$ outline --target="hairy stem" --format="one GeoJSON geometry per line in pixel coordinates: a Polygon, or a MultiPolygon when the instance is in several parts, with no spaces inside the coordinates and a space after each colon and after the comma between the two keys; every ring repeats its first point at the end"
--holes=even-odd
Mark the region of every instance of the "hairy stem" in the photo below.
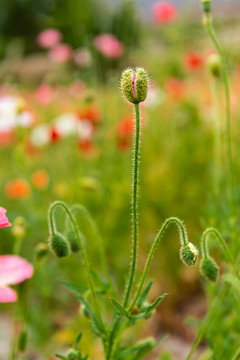
{"type": "Polygon", "coordinates": [[[55,234],[54,217],[54,209],[58,206],[62,207],[65,211],[69,218],[77,237],[83,260],[84,267],[86,272],[93,299],[96,312],[99,322],[101,326],[102,330],[104,330],[104,326],[103,324],[100,310],[96,293],[94,283],[91,276],[90,270],[90,266],[85,248],[82,242],[79,231],[78,226],[71,212],[68,207],[64,202],[60,201],[56,201],[50,206],[49,213],[49,219],[50,227],[52,234],[55,234]]]}
{"type": "Polygon", "coordinates": [[[136,268],[137,254],[138,232],[138,227],[137,206],[138,208],[137,199],[138,184],[139,166],[139,158],[140,136],[140,119],[139,104],[135,104],[136,129],[135,130],[135,146],[134,150],[133,169],[133,185],[132,204],[132,208],[133,230],[133,249],[132,260],[129,277],[127,288],[125,294],[124,302],[124,306],[128,305],[129,298],[133,282],[136,268]]]}
{"type": "Polygon", "coordinates": [[[180,237],[181,242],[183,246],[187,245],[187,241],[186,234],[183,224],[178,218],[174,217],[169,217],[171,218],[166,219],[156,237],[154,241],[148,256],[144,271],[140,280],[140,281],[137,292],[130,306],[128,311],[130,311],[136,303],[143,287],[146,278],[150,265],[153,255],[158,244],[166,228],[170,223],[174,223],[175,224],[179,227],[180,237]]]}

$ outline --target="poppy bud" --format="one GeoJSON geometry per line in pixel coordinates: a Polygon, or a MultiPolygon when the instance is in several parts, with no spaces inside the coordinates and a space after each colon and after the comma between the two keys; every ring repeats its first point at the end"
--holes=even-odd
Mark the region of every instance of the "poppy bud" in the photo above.
{"type": "Polygon", "coordinates": [[[203,8],[204,13],[209,13],[211,12],[212,0],[201,0],[202,10],[203,8]]]}
{"type": "Polygon", "coordinates": [[[80,351],[73,349],[69,349],[67,353],[67,359],[70,360],[81,360],[81,355],[80,351]]]}
{"type": "Polygon", "coordinates": [[[71,251],[76,253],[77,252],[80,250],[78,243],[78,242],[75,231],[73,230],[69,230],[66,236],[66,237],[70,244],[71,250],[71,251]]]}
{"type": "Polygon", "coordinates": [[[121,81],[121,89],[123,94],[128,101],[132,103],[137,104],[144,101],[145,100],[147,96],[148,86],[148,77],[147,73],[144,69],[140,68],[137,68],[135,72],[134,70],[129,68],[125,70],[122,74],[121,81]]]}
{"type": "Polygon", "coordinates": [[[58,258],[67,257],[70,253],[70,247],[69,243],[66,238],[59,233],[56,233],[51,236],[49,240],[49,246],[52,251],[58,258]]]}
{"type": "Polygon", "coordinates": [[[221,59],[219,55],[217,54],[213,54],[209,56],[208,61],[208,67],[210,71],[210,72],[214,77],[219,78],[221,75],[221,59]]]}
{"type": "Polygon", "coordinates": [[[210,257],[206,257],[202,259],[200,267],[201,269],[202,274],[210,281],[215,282],[217,281],[219,273],[219,268],[214,260],[210,257]]]}
{"type": "Polygon", "coordinates": [[[27,334],[26,330],[22,330],[19,334],[18,341],[18,351],[20,352],[24,352],[26,350],[27,340],[27,334]]]}
{"type": "Polygon", "coordinates": [[[186,265],[191,266],[195,265],[197,261],[198,255],[198,251],[196,247],[190,242],[188,242],[188,244],[181,247],[180,252],[180,257],[181,259],[186,265]]]}

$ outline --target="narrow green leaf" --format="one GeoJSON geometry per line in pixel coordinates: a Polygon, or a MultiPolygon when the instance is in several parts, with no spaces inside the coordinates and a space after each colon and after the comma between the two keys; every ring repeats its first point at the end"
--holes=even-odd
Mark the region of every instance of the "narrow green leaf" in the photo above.
{"type": "Polygon", "coordinates": [[[77,349],[77,348],[82,337],[82,332],[80,332],[76,339],[74,347],[77,349]]]}
{"type": "Polygon", "coordinates": [[[67,360],[67,358],[61,355],[57,354],[55,354],[56,357],[63,360],[67,360]]]}
{"type": "Polygon", "coordinates": [[[98,289],[98,292],[106,294],[109,288],[109,284],[104,282],[101,280],[96,272],[92,270],[90,270],[90,272],[94,282],[98,289]]]}
{"type": "Polygon", "coordinates": [[[140,296],[137,302],[137,305],[140,309],[142,305],[148,295],[153,283],[153,281],[150,281],[147,285],[146,287],[140,296]]]}
{"type": "Polygon", "coordinates": [[[167,295],[166,293],[164,294],[163,295],[158,297],[154,302],[154,303],[147,307],[145,311],[145,316],[146,316],[152,312],[159,304],[165,297],[167,295]]]}
{"type": "Polygon", "coordinates": [[[111,301],[114,307],[122,318],[123,317],[129,318],[128,312],[125,309],[118,301],[113,298],[110,298],[111,301]]]}
{"type": "Polygon", "coordinates": [[[235,294],[238,298],[239,300],[240,296],[240,280],[234,275],[229,273],[224,275],[223,274],[222,279],[223,281],[230,284],[235,294]]]}

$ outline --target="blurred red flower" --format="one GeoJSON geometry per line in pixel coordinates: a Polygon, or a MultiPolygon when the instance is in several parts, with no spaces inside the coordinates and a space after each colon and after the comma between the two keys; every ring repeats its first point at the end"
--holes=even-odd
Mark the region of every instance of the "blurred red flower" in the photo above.
{"type": "Polygon", "coordinates": [[[175,99],[179,99],[183,96],[185,91],[184,86],[184,81],[178,78],[172,77],[166,80],[165,87],[166,91],[169,96],[175,99]]]}
{"type": "Polygon", "coordinates": [[[117,126],[116,130],[117,132],[117,143],[118,147],[120,150],[124,150],[128,149],[131,145],[132,139],[132,135],[134,131],[134,121],[132,117],[133,116],[127,116],[123,118],[117,126]]]}
{"type": "Polygon", "coordinates": [[[37,43],[40,47],[45,48],[51,48],[60,42],[62,37],[61,33],[58,30],[51,28],[45,30],[40,33],[39,34],[37,38],[37,43]]]}
{"type": "Polygon", "coordinates": [[[5,187],[5,192],[7,196],[8,197],[14,199],[18,199],[16,198],[22,199],[28,197],[30,193],[30,187],[27,181],[23,179],[17,179],[7,183],[5,187]]]}
{"type": "Polygon", "coordinates": [[[32,181],[36,188],[41,189],[43,189],[47,187],[49,183],[49,176],[47,172],[48,171],[42,170],[37,170],[39,171],[35,171],[32,175],[32,181]]]}
{"type": "Polygon", "coordinates": [[[95,37],[94,41],[94,45],[97,50],[102,53],[105,57],[115,59],[121,57],[123,53],[124,49],[123,44],[112,34],[104,33],[106,34],[101,34],[95,37]]]}
{"type": "Polygon", "coordinates": [[[93,125],[97,125],[100,121],[101,119],[101,115],[99,109],[94,105],[90,105],[86,108],[78,111],[78,116],[80,120],[84,120],[86,119],[90,120],[93,125]]]}
{"type": "Polygon", "coordinates": [[[177,10],[176,6],[172,3],[170,2],[161,1],[154,3],[152,9],[152,14],[154,22],[158,24],[167,23],[168,23],[176,19],[177,15],[177,10]]]}
{"type": "Polygon", "coordinates": [[[65,44],[58,44],[52,48],[49,52],[48,54],[50,59],[55,62],[60,63],[64,63],[71,59],[72,53],[72,49],[69,45],[65,44]]]}
{"type": "Polygon", "coordinates": [[[42,84],[36,89],[35,94],[35,98],[37,102],[41,105],[45,106],[49,104],[52,100],[53,96],[53,91],[52,87],[48,84],[42,84]]]}
{"type": "Polygon", "coordinates": [[[187,69],[191,71],[198,70],[202,68],[204,64],[204,61],[202,56],[196,52],[190,51],[192,52],[187,53],[185,56],[184,62],[187,69]]]}

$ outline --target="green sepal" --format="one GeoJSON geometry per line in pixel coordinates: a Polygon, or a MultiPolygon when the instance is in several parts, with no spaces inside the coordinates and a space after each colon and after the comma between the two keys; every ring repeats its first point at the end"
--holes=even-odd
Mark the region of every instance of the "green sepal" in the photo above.
{"type": "Polygon", "coordinates": [[[156,309],[156,308],[162,300],[166,297],[167,293],[163,294],[163,295],[158,297],[154,302],[154,303],[146,307],[145,312],[145,316],[146,316],[152,312],[152,311],[156,309]]]}
{"type": "Polygon", "coordinates": [[[114,307],[117,311],[118,315],[120,315],[120,317],[129,318],[129,315],[125,308],[116,300],[114,298],[110,298],[111,301],[114,307]]]}
{"type": "Polygon", "coordinates": [[[147,285],[145,289],[144,289],[137,302],[137,305],[140,309],[142,305],[148,295],[153,283],[152,279],[147,285]]]}

